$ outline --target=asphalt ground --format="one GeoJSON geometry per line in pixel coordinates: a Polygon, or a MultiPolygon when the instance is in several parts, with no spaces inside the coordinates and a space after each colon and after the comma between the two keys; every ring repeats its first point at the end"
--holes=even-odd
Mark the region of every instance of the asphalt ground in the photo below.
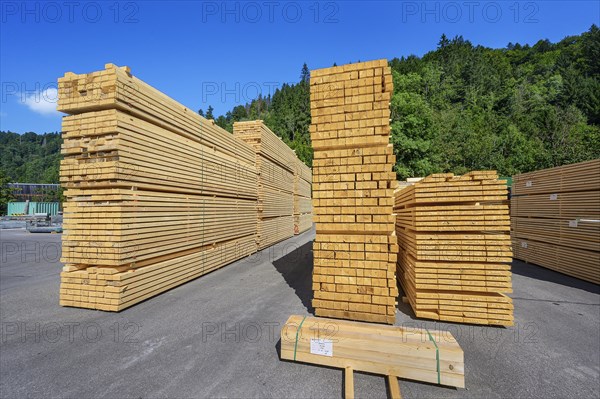
{"type": "MultiPolygon", "coordinates": [[[[343,370],[279,360],[279,331],[291,314],[310,314],[312,256],[311,247],[314,231],[307,232],[118,313],[59,307],[60,234],[30,234],[23,230],[1,230],[0,238],[0,397],[140,398],[153,397],[308,397],[341,398],[343,394],[343,370]]],[[[510,328],[473,326],[417,320],[407,304],[399,303],[396,325],[451,331],[465,352],[466,390],[402,380],[400,384],[404,398],[600,398],[600,287],[535,266],[515,261],[513,267],[515,326],[510,328]]],[[[388,394],[384,376],[355,373],[356,397],[384,398],[388,394]]]]}

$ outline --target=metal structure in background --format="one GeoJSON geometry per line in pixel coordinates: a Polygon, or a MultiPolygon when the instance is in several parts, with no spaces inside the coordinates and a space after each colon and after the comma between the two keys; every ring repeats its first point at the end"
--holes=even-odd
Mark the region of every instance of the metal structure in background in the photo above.
{"type": "Polygon", "coordinates": [[[26,228],[28,232],[33,233],[62,233],[62,215],[52,216],[48,213],[35,213],[26,222],[26,228]]]}
{"type": "Polygon", "coordinates": [[[11,190],[11,193],[15,201],[20,202],[30,201],[39,202],[59,201],[60,195],[60,184],[45,184],[23,183],[9,183],[8,186],[11,190]]]}
{"type": "Polygon", "coordinates": [[[46,213],[52,215],[50,216],[58,215],[60,211],[60,202],[8,202],[7,215],[10,216],[16,216],[33,215],[37,213],[46,213]]]}

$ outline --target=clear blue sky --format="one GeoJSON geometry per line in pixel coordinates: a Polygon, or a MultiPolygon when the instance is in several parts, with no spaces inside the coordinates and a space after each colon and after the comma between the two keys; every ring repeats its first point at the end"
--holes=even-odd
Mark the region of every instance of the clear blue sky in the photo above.
{"type": "Polygon", "coordinates": [[[515,42],[533,44],[543,37],[555,42],[566,36],[582,33],[600,21],[600,1],[428,1],[390,1],[384,2],[336,1],[310,2],[290,1],[225,2],[219,1],[124,1],[115,6],[115,1],[77,1],[29,2],[1,1],[0,70],[2,86],[0,130],[46,132],[60,130],[60,114],[54,110],[56,80],[66,72],[85,73],[102,69],[107,62],[130,66],[135,75],[192,109],[215,107],[215,115],[223,114],[235,105],[251,100],[260,91],[265,94],[285,82],[297,82],[303,62],[313,69],[355,61],[423,54],[434,49],[442,33],[450,37],[460,35],[476,44],[497,48],[515,42]]]}

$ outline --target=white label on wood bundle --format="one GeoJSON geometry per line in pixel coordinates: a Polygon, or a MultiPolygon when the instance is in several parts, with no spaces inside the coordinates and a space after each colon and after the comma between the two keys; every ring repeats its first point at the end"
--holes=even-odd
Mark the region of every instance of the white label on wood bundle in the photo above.
{"type": "Polygon", "coordinates": [[[551,194],[550,196],[550,200],[557,200],[558,198],[558,194],[551,194]]]}
{"type": "Polygon", "coordinates": [[[521,247],[524,248],[528,248],[528,243],[526,242],[521,242],[521,247]]]}
{"type": "Polygon", "coordinates": [[[578,227],[578,220],[572,220],[570,221],[569,222],[569,227],[578,227]]]}
{"type": "Polygon", "coordinates": [[[529,180],[530,181],[526,181],[525,186],[528,187],[532,187],[533,182],[529,180]]]}
{"type": "Polygon", "coordinates": [[[332,357],[333,355],[333,341],[328,339],[311,339],[310,348],[310,353],[320,355],[332,357]]]}

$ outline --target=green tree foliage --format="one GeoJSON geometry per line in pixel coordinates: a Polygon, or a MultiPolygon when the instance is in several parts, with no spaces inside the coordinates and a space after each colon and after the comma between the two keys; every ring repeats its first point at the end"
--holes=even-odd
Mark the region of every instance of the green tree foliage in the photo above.
{"type": "Polygon", "coordinates": [[[8,187],[8,183],[10,183],[10,180],[3,169],[0,169],[0,215],[6,214],[7,210],[7,206],[8,202],[14,199],[12,194],[12,190],[8,187]]]}
{"type": "Polygon", "coordinates": [[[214,119],[214,115],[213,114],[214,109],[210,104],[206,112],[205,118],[208,119],[214,119]]]}
{"type": "MultiPolygon", "coordinates": [[[[567,37],[556,44],[542,39],[532,46],[510,43],[502,50],[473,45],[461,36],[450,39],[443,34],[436,49],[420,57],[413,55],[390,60],[394,83],[394,93],[391,101],[392,139],[397,160],[395,169],[399,178],[425,175],[437,172],[453,172],[458,174],[477,169],[496,169],[503,176],[592,159],[600,157],[600,29],[594,25],[581,35],[567,37]]],[[[310,71],[305,63],[301,69],[298,84],[284,84],[271,94],[263,95],[216,118],[210,105],[205,113],[207,119],[215,119],[216,124],[231,132],[236,121],[261,119],[293,149],[301,160],[311,166],[313,154],[310,141],[310,71]]],[[[0,166],[9,182],[58,183],[61,138],[55,133],[41,135],[0,132],[0,166]]]]}
{"type": "Polygon", "coordinates": [[[501,175],[508,175],[592,159],[600,157],[600,128],[599,124],[600,72],[599,64],[600,32],[595,25],[580,36],[568,37],[555,44],[540,39],[533,47],[509,43],[506,49],[491,49],[474,45],[460,36],[450,40],[443,34],[436,50],[426,54],[421,58],[413,56],[391,60],[394,83],[394,92],[391,104],[392,118],[392,138],[397,159],[395,170],[399,178],[403,178],[447,171],[457,173],[478,169],[497,169],[501,175]]]}
{"type": "Polygon", "coordinates": [[[38,134],[31,132],[25,133],[21,135],[11,132],[0,132],[0,169],[9,182],[38,183],[50,183],[55,184],[59,183],[60,148],[62,141],[60,133],[54,133],[38,134]]]}
{"type": "MultiPolygon", "coordinates": [[[[478,169],[496,169],[503,176],[592,159],[600,158],[600,31],[595,25],[581,35],[568,37],[557,43],[541,40],[532,46],[509,43],[505,49],[493,49],[473,45],[461,36],[451,39],[442,34],[437,49],[421,57],[411,56],[390,60],[395,85],[391,103],[392,141],[397,160],[395,170],[400,179],[440,172],[453,172],[459,174],[478,169]]],[[[219,125],[231,132],[234,121],[250,119],[263,119],[267,125],[292,147],[305,163],[312,165],[312,152],[308,127],[310,123],[309,69],[304,63],[298,84],[284,84],[270,97],[260,97],[244,107],[246,116],[239,105],[216,120],[219,125]]]]}
{"type": "Polygon", "coordinates": [[[258,98],[245,105],[238,105],[224,115],[219,116],[216,120],[216,124],[232,133],[234,123],[238,121],[262,119],[269,128],[278,135],[294,150],[299,158],[308,165],[312,165],[312,159],[313,153],[310,141],[309,129],[310,121],[310,73],[308,66],[304,64],[301,71],[299,84],[284,84],[273,93],[266,96],[260,94],[258,98]]]}

